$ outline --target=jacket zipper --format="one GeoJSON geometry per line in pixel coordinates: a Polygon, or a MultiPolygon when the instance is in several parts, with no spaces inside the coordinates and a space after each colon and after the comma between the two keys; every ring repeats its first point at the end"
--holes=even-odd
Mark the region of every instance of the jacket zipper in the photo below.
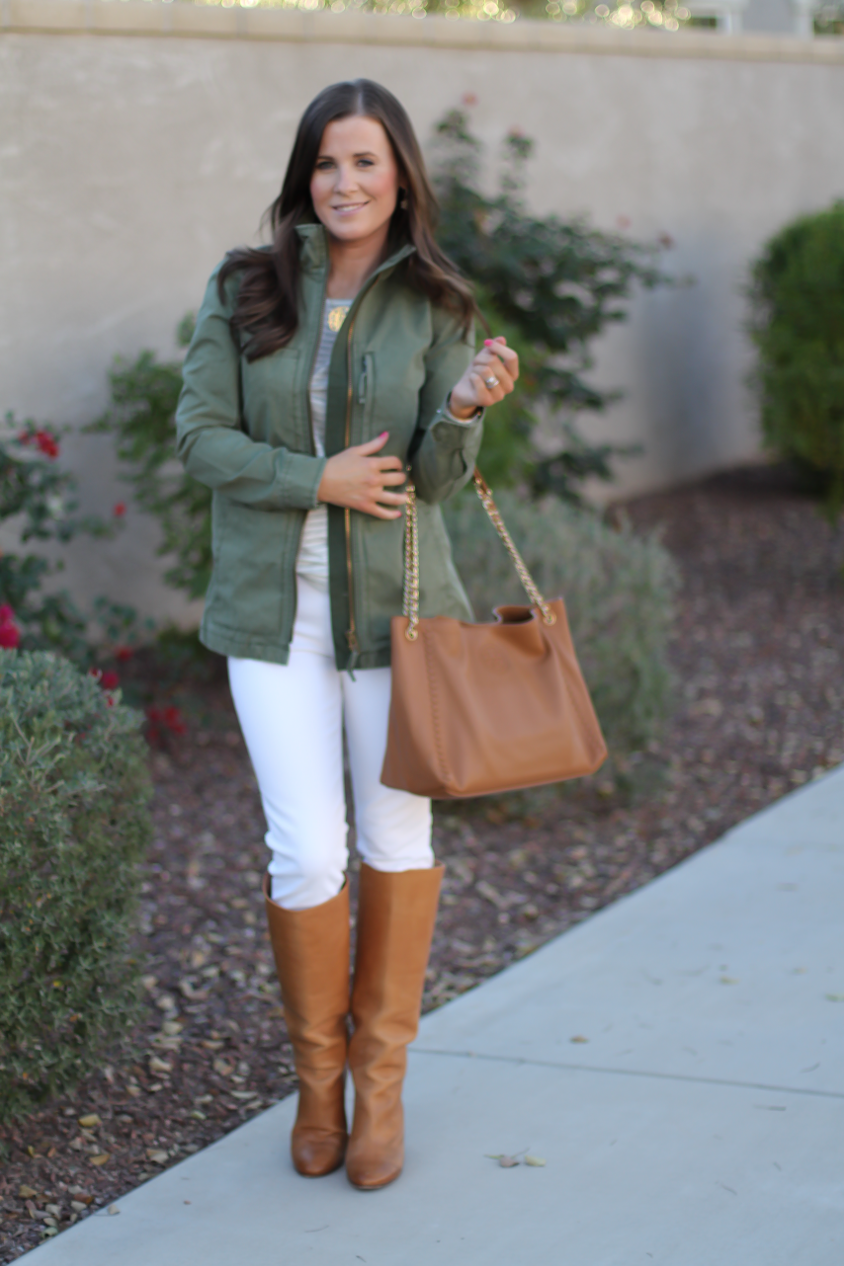
{"type": "MultiPolygon", "coordinates": [[[[354,591],[351,544],[351,513],[349,508],[344,508],[344,516],[349,616],[349,627],[346,633],[346,638],[350,653],[347,669],[352,677],[360,652],[356,628],[354,601],[354,591]]],[[[351,435],[351,423],[353,391],[351,341],[355,320],[353,315],[348,321],[347,350],[347,391],[345,437],[345,447],[349,447],[351,435]]],[[[316,452],[313,431],[313,421],[310,410],[310,397],[308,394],[308,407],[312,447],[316,452]]],[[[393,266],[413,251],[406,247],[393,261],[388,261],[393,266]]],[[[369,290],[378,279],[382,270],[380,268],[364,289],[369,290]]],[[[323,290],[323,311],[327,287],[327,274],[323,290]]],[[[311,372],[312,374],[318,348],[318,344],[314,350],[311,372]]],[[[365,372],[360,389],[365,392],[366,386],[365,372]]]]}
{"type": "MultiPolygon", "coordinates": [[[[344,511],[345,540],[349,614],[349,627],[346,633],[346,638],[350,653],[348,672],[352,675],[359,656],[359,646],[356,629],[351,539],[351,511],[347,506],[344,511]]],[[[347,391],[345,433],[345,448],[350,447],[353,391],[352,336],[356,317],[351,317],[347,337],[347,391]]]]}
{"type": "MultiPolygon", "coordinates": [[[[344,518],[349,616],[349,626],[346,632],[346,639],[350,653],[347,669],[354,680],[354,669],[361,654],[357,635],[355,614],[353,569],[351,541],[351,512],[349,508],[344,508],[344,518]]],[[[349,448],[351,437],[351,425],[354,390],[352,354],[352,336],[356,318],[356,314],[347,318],[348,327],[346,352],[347,366],[347,388],[345,434],[345,447],[349,448]]],[[[364,369],[359,386],[359,392],[364,403],[367,385],[365,364],[364,360],[364,369]]],[[[379,269],[354,302],[358,303],[364,292],[368,291],[379,281],[379,269]]]]}
{"type": "MultiPolygon", "coordinates": [[[[308,387],[306,393],[306,400],[309,432],[311,444],[311,455],[316,457],[317,451],[311,406],[310,385],[322,335],[322,325],[320,325],[320,332],[314,347],[307,380],[308,387]]],[[[298,583],[296,579],[294,561],[294,605],[292,630],[295,625],[296,616],[298,611],[298,583]]],[[[321,323],[324,319],[324,314],[327,284],[327,280],[323,287],[322,301],[319,309],[321,323]]],[[[301,532],[299,540],[301,541],[301,532]]]]}

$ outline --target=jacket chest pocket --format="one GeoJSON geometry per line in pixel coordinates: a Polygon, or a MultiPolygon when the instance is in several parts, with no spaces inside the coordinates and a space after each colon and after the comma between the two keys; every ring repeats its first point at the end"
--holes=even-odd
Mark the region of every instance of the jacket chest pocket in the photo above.
{"type": "Polygon", "coordinates": [[[424,380],[424,373],[417,379],[414,365],[380,353],[368,352],[356,357],[353,387],[360,436],[364,442],[386,430],[390,432],[391,440],[385,452],[400,451],[394,446],[409,443],[417,423],[419,403],[419,390],[424,380]]]}

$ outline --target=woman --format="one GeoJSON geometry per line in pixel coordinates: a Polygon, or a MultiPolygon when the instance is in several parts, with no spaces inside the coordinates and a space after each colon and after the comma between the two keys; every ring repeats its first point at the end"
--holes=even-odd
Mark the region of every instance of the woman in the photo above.
{"type": "Polygon", "coordinates": [[[213,570],[200,634],[205,645],[227,656],[232,695],[261,792],[271,858],[264,887],[268,922],[301,1090],[291,1146],[295,1168],[309,1177],[328,1174],[345,1162],[349,1180],[360,1188],[379,1188],[399,1176],[403,1161],[402,1087],[408,1042],[415,1036],[443,868],[432,857],[430,801],[380,785],[390,698],[390,618],[402,611],[404,474],[409,467],[419,500],[422,614],[472,618],[453,563],[438,503],[468,482],[481,441],[483,410],[512,390],[519,363],[503,339],[490,340],[474,355],[472,293],[433,239],[434,200],[410,121],[400,103],[383,87],[361,79],[324,89],[303,114],[280,196],[271,208],[272,246],[231,252],[210,280],[184,367],[184,387],[177,414],[179,452],[189,473],[213,489],[213,570]],[[343,730],[347,738],[361,866],[355,975],[349,992],[349,913],[343,757],[343,730]],[[343,1087],[347,1064],[355,1085],[355,1117],[348,1137],[343,1087]]]}

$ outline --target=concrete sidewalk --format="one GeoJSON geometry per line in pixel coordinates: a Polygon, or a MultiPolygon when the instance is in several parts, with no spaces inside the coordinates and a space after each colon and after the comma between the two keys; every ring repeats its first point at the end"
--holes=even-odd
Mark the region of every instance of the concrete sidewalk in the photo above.
{"type": "Polygon", "coordinates": [[[119,1216],[96,1215],[29,1254],[33,1266],[352,1266],[540,1266],[842,1266],[844,1250],[844,767],[752,819],[700,854],[424,1020],[407,1082],[408,1154],[404,1177],[381,1193],[359,1194],[340,1173],[315,1182],[293,1173],[286,1148],[295,1102],[289,1099],[118,1202],[119,1216]],[[484,1155],[526,1150],[546,1160],[545,1167],[502,1168],[484,1155]]]}

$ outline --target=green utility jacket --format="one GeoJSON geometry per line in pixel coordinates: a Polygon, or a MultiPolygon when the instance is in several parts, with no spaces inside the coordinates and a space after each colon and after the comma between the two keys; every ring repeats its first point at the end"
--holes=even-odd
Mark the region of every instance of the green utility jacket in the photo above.
{"type": "MultiPolygon", "coordinates": [[[[249,364],[229,326],[238,275],[227,283],[225,303],[219,299],[216,270],[209,282],[184,365],[184,384],[176,415],[178,452],[189,474],[212,489],[213,567],[200,634],[204,645],[222,654],[286,664],[296,612],[296,557],[307,510],[314,508],[326,459],[315,455],[309,408],[309,383],[320,334],[328,268],[327,241],[321,224],[300,225],[302,277],[299,327],[288,346],[249,364]]],[[[483,435],[481,419],[462,426],[444,416],[446,398],[474,356],[474,344],[463,336],[459,322],[409,285],[404,262],[415,248],[406,245],[383,264],[358,294],[335,343],[330,362],[325,445],[327,456],[390,431],[383,453],[410,463],[419,501],[420,613],[473,618],[455,567],[438,503],[469,480],[483,435]]],[[[341,669],[386,666],[390,661],[390,619],[402,611],[404,518],[389,521],[329,506],[330,602],[336,665],[341,669]]]]}

